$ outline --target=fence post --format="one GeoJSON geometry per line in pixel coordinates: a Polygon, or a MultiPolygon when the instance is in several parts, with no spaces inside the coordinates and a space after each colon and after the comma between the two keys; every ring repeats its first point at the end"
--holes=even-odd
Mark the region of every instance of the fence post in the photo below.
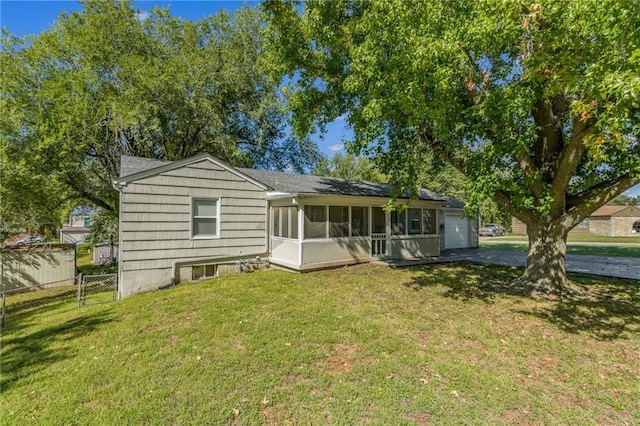
{"type": "Polygon", "coordinates": [[[80,308],[81,308],[81,297],[82,299],[81,290],[82,286],[83,274],[81,273],[80,272],[76,278],[77,280],[77,307],[80,308]]]}
{"type": "Polygon", "coordinates": [[[6,291],[4,292],[2,292],[2,302],[1,313],[0,328],[4,329],[5,323],[6,301],[6,291]]]}

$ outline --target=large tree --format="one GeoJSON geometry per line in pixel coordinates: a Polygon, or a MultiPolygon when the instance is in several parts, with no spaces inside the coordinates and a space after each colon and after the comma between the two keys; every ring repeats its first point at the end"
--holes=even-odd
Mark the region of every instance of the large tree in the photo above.
{"type": "Polygon", "coordinates": [[[262,66],[263,24],[256,9],[239,8],[233,16],[223,12],[194,22],[172,16],[167,9],[155,9],[147,15],[137,12],[132,1],[86,0],[82,12],[62,13],[49,30],[31,37],[17,37],[4,31],[0,56],[1,68],[0,121],[3,174],[22,178],[3,182],[5,199],[14,198],[13,204],[20,205],[28,201],[46,212],[50,207],[44,203],[41,181],[46,180],[53,189],[47,197],[58,205],[91,204],[109,211],[117,209],[117,194],[110,184],[118,174],[120,154],[124,154],[173,160],[207,152],[233,165],[262,168],[303,170],[313,166],[320,158],[315,145],[307,140],[299,142],[286,133],[286,119],[277,84],[271,84],[262,66]]]}
{"type": "Polygon", "coordinates": [[[290,100],[296,130],[302,134],[345,113],[356,132],[354,144],[384,159],[394,183],[411,187],[430,151],[466,175],[472,187],[473,202],[488,196],[528,226],[529,251],[525,273],[513,286],[528,291],[564,292],[568,290],[565,268],[566,238],[568,231],[602,205],[639,181],[640,175],[640,2],[610,0],[556,1],[532,2],[395,0],[381,1],[309,1],[302,6],[294,2],[269,1],[264,5],[270,29],[270,53],[274,74],[291,76],[290,100]]]}

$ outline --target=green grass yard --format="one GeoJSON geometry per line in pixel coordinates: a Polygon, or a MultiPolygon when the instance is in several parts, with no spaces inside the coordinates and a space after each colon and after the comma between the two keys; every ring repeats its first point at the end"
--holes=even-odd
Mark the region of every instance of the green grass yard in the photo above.
{"type": "Polygon", "coordinates": [[[133,297],[118,302],[76,309],[73,296],[33,293],[8,302],[9,313],[1,341],[1,424],[190,424],[619,424],[640,423],[640,287],[637,282],[571,275],[572,279],[588,288],[589,298],[557,300],[530,299],[503,294],[502,288],[522,272],[516,268],[462,264],[397,270],[371,265],[298,275],[274,270],[221,278],[133,297]],[[32,306],[33,299],[43,299],[40,308],[24,310],[19,306],[32,306]]]}
{"type": "MultiPolygon", "coordinates": [[[[567,254],[603,256],[620,257],[640,257],[640,246],[617,246],[573,245],[567,245],[567,254]]],[[[528,247],[527,243],[515,243],[481,242],[480,246],[484,248],[500,250],[505,250],[528,251],[528,247]]]]}

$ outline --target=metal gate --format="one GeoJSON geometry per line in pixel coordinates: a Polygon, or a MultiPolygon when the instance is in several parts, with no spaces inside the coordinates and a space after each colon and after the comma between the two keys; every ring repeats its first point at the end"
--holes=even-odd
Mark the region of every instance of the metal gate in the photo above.
{"type": "Polygon", "coordinates": [[[78,291],[77,296],[78,308],[84,306],[111,302],[117,300],[118,295],[117,274],[103,274],[101,275],[90,275],[88,276],[82,275],[79,280],[78,291]]]}

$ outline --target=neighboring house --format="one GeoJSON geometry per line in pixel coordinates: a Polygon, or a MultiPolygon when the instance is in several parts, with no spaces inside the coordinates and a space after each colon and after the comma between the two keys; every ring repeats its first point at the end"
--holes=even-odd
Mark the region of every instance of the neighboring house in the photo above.
{"type": "Polygon", "coordinates": [[[95,214],[94,211],[86,207],[77,207],[69,214],[69,222],[64,224],[60,231],[60,243],[75,244],[84,243],[90,232],[92,218],[95,214]]]}
{"type": "MultiPolygon", "coordinates": [[[[580,235],[617,236],[640,236],[640,206],[602,206],[591,214],[589,218],[584,220],[570,231],[568,235],[580,235]]],[[[512,221],[513,234],[526,235],[526,225],[514,217],[512,221]]]]}
{"type": "MultiPolygon", "coordinates": [[[[181,281],[221,275],[238,269],[236,263],[240,259],[267,257],[271,263],[297,271],[303,271],[366,262],[377,259],[412,259],[439,256],[441,248],[477,247],[477,221],[462,217],[462,204],[424,189],[405,211],[386,213],[383,208],[392,194],[390,185],[231,167],[209,155],[205,154],[188,159],[172,162],[122,156],[121,177],[114,183],[120,192],[119,276],[121,297],[181,281]]],[[[397,203],[407,203],[408,199],[399,199],[397,203]]]]}

